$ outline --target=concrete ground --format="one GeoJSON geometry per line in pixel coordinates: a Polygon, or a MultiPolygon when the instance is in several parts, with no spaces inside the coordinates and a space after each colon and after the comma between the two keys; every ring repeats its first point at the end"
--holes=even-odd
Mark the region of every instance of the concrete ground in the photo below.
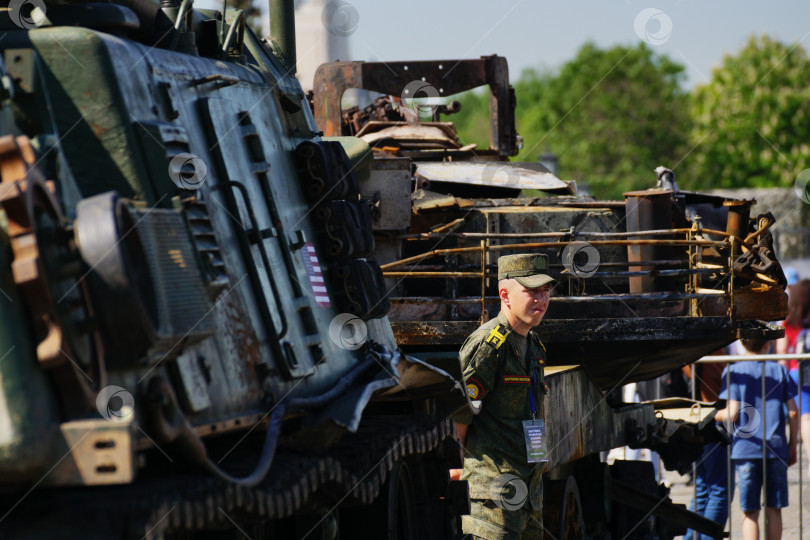
{"type": "MultiPolygon", "coordinates": [[[[810,472],[805,461],[803,473],[805,481],[800,486],[798,464],[791,467],[788,472],[789,490],[789,507],[782,509],[783,527],[782,540],[810,540],[810,472]],[[800,537],[800,523],[803,523],[803,529],[800,537]],[[802,495],[802,500],[800,505],[800,490],[802,495]]],[[[675,472],[664,471],[664,480],[671,482],[671,497],[675,503],[689,504],[693,496],[694,485],[687,483],[688,477],[679,475],[675,472]]],[[[743,540],[740,527],[742,518],[736,493],[731,505],[731,540],[743,540]]],[[[762,519],[764,512],[760,512],[760,538],[764,540],[762,519]]],[[[730,525],[726,524],[726,531],[730,525]]]]}

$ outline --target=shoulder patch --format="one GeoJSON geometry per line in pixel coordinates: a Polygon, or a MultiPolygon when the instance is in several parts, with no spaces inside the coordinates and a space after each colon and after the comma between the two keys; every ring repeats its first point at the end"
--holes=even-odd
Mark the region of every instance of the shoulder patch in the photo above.
{"type": "Polygon", "coordinates": [[[510,332],[505,325],[498,324],[496,327],[491,330],[488,336],[485,341],[487,344],[496,349],[498,349],[502,346],[510,332]]]}
{"type": "Polygon", "coordinates": [[[471,400],[476,400],[481,398],[486,392],[483,386],[480,382],[473,378],[469,378],[467,381],[466,388],[468,395],[471,400]]]}

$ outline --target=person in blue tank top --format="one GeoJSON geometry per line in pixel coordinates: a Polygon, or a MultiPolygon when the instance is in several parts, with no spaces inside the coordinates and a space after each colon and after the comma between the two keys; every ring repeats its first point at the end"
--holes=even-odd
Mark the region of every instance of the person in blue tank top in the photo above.
{"type": "MultiPolygon", "coordinates": [[[[780,540],[782,530],[781,508],[788,506],[787,468],[797,462],[798,413],[794,398],[797,393],[797,388],[784,367],[774,361],[764,362],[765,396],[763,407],[763,364],[753,361],[744,361],[733,364],[727,369],[730,374],[729,386],[722,391],[720,397],[727,399],[727,408],[718,412],[716,418],[733,428],[731,458],[736,472],[740,495],[740,505],[743,515],[742,528],[743,540],[757,540],[759,536],[760,497],[763,485],[763,440],[765,445],[767,482],[766,491],[766,512],[768,521],[767,540],[780,540]],[[788,426],[789,435],[785,433],[788,426]]],[[[764,354],[770,351],[771,342],[760,338],[741,340],[748,354],[764,354]]],[[[726,376],[724,371],[723,382],[725,387],[726,376]]]]}

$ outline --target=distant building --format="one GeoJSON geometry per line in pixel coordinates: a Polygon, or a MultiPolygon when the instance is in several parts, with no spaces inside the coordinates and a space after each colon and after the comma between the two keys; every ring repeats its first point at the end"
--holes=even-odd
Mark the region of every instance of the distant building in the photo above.
{"type": "Polygon", "coordinates": [[[304,90],[307,91],[311,89],[316,68],[323,63],[338,60],[349,60],[349,38],[359,22],[359,14],[350,3],[339,0],[296,0],[295,6],[297,63],[297,76],[304,90]],[[329,13],[335,14],[330,21],[329,13]],[[330,3],[330,10],[325,11],[330,3]]]}

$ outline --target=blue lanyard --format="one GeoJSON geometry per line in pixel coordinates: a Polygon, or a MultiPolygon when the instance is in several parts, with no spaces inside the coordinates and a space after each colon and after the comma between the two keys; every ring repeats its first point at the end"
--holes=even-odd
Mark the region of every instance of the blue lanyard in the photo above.
{"type": "MultiPolygon", "coordinates": [[[[530,383],[528,391],[528,396],[530,408],[531,419],[535,421],[537,414],[537,410],[535,402],[538,384],[535,363],[530,360],[530,356],[531,350],[527,348],[526,355],[525,354],[526,369],[531,372],[530,379],[530,383]]],[[[517,353],[517,348],[515,350],[517,353]]]]}
{"type": "Polygon", "coordinates": [[[536,407],[535,403],[536,385],[536,377],[535,368],[532,364],[531,371],[531,383],[528,391],[529,393],[529,400],[531,416],[532,420],[536,419],[536,407]]]}

